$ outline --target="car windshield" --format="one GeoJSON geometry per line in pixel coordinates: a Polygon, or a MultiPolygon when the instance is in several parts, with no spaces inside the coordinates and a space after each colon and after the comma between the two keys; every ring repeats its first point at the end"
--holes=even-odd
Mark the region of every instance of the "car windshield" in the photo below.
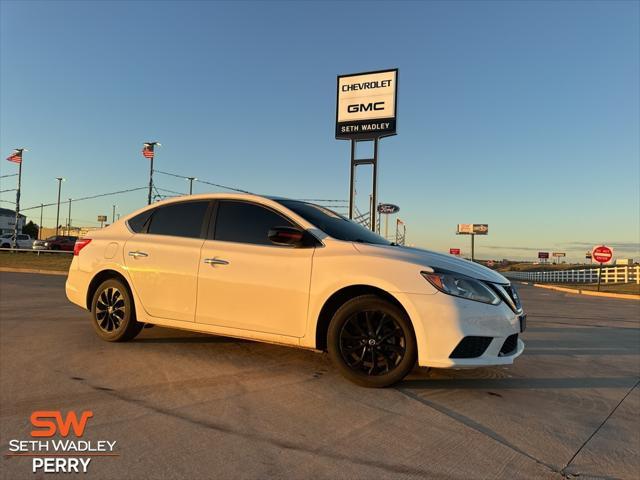
{"type": "Polygon", "coordinates": [[[340,240],[381,245],[390,245],[393,244],[382,237],[362,226],[344,217],[329,209],[314,204],[293,200],[282,200],[278,199],[276,201],[302,217],[333,238],[340,240]]]}

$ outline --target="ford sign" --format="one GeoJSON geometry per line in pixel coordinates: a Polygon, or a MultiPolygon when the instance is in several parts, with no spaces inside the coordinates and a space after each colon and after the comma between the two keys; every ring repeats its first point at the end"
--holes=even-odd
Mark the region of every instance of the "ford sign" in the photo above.
{"type": "Polygon", "coordinates": [[[379,204],[377,208],[378,213],[383,214],[391,214],[398,213],[400,209],[399,206],[392,204],[384,203],[386,204],[379,204]]]}

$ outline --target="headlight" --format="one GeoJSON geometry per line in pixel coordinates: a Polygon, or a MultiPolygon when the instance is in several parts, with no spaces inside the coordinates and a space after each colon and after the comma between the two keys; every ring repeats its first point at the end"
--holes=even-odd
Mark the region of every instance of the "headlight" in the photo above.
{"type": "Polygon", "coordinates": [[[421,272],[424,278],[428,280],[435,288],[447,294],[489,304],[496,305],[501,301],[500,297],[489,287],[482,282],[459,274],[438,272],[431,273],[427,272],[421,272]]]}

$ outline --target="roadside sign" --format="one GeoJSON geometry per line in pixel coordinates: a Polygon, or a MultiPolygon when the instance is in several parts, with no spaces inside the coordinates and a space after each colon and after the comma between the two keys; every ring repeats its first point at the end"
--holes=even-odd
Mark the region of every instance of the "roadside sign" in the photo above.
{"type": "Polygon", "coordinates": [[[398,75],[398,69],[384,70],[337,76],[336,132],[336,139],[373,139],[396,134],[397,81],[398,75]]]}
{"type": "Polygon", "coordinates": [[[553,252],[552,255],[554,257],[566,257],[566,253],[564,252],[553,252]]]}
{"type": "Polygon", "coordinates": [[[488,234],[488,224],[458,224],[457,229],[457,234],[483,235],[488,234]]]}
{"type": "Polygon", "coordinates": [[[105,215],[98,215],[97,220],[99,222],[106,222],[107,220],[107,216],[105,215]]]}
{"type": "Polygon", "coordinates": [[[549,252],[538,252],[538,258],[541,259],[548,259],[549,257],[549,252]]]}
{"type": "Polygon", "coordinates": [[[601,245],[593,248],[591,255],[594,261],[601,264],[608,263],[612,260],[613,256],[613,249],[605,245],[601,245]]]}
{"type": "Polygon", "coordinates": [[[461,253],[461,249],[457,248],[450,248],[449,254],[450,253],[452,255],[460,255],[461,253]]]}
{"type": "Polygon", "coordinates": [[[379,214],[391,214],[398,213],[400,209],[399,206],[392,204],[384,203],[386,204],[379,204],[377,208],[379,214]]]}

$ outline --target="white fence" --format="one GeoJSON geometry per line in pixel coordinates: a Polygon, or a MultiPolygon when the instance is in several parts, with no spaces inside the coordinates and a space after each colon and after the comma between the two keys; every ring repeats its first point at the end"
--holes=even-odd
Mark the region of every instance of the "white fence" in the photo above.
{"type": "MultiPolygon", "coordinates": [[[[600,268],[593,268],[589,269],[559,270],[550,271],[528,272],[500,272],[505,276],[512,279],[536,282],[565,283],[597,283],[600,272],[600,268]]],[[[640,284],[640,266],[612,266],[602,268],[602,283],[635,283],[640,284]]]]}

